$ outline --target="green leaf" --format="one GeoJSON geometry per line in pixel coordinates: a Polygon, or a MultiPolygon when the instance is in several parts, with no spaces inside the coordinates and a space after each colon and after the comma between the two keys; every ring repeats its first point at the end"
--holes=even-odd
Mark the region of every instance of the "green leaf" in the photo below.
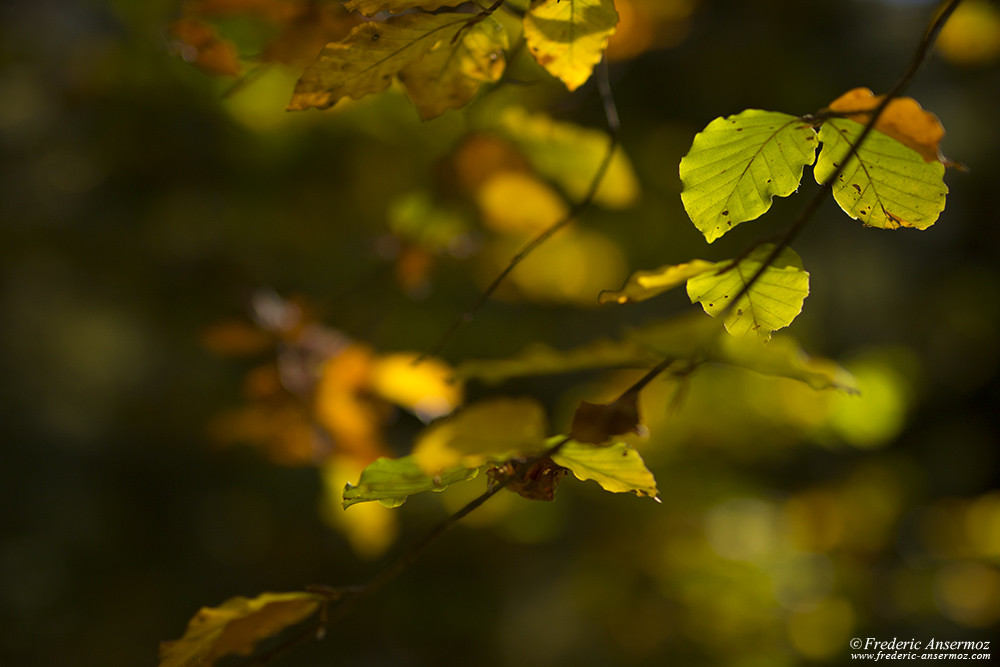
{"type": "Polygon", "coordinates": [[[265,593],[251,599],[240,597],[231,598],[218,607],[201,609],[190,621],[184,635],[180,639],[162,643],[160,647],[160,667],[208,667],[227,655],[249,656],[259,641],[273,636],[313,614],[326,598],[319,594],[296,592],[292,593],[265,593]]]}
{"type": "Polygon", "coordinates": [[[658,359],[641,346],[629,341],[598,340],[570,350],[557,350],[545,344],[535,343],[509,358],[490,360],[473,360],[462,363],[456,369],[456,375],[462,379],[476,379],[486,383],[495,384],[511,378],[566,373],[601,368],[632,367],[645,367],[654,365],[658,359]]]}
{"type": "Polygon", "coordinates": [[[766,344],[751,337],[743,338],[725,336],[719,338],[717,347],[711,355],[713,361],[741,367],[766,375],[791,379],[803,382],[815,390],[836,389],[852,395],[858,393],[857,382],[848,371],[832,360],[821,357],[813,357],[805,353],[795,339],[789,336],[777,336],[766,344]]]}
{"type": "Polygon", "coordinates": [[[761,267],[774,248],[774,244],[763,244],[734,266],[729,261],[715,264],[716,271],[707,271],[691,278],[686,285],[691,302],[700,302],[707,313],[715,317],[726,311],[724,321],[727,331],[736,336],[747,336],[753,334],[763,341],[769,340],[772,331],[789,325],[801,311],[803,302],[809,291],[809,274],[804,270],[799,256],[789,248],[785,248],[764,272],[747,293],[730,309],[730,303],[746,286],[761,267]]]}
{"type": "MultiPolygon", "coordinates": [[[[611,141],[604,131],[585,128],[569,123],[555,121],[544,113],[530,114],[522,109],[515,107],[505,110],[497,129],[520,150],[539,174],[562,187],[568,196],[577,201],[581,200],[591,188],[595,176],[607,153],[611,141]]],[[[629,160],[619,146],[615,152],[593,199],[594,203],[607,208],[625,208],[635,203],[640,193],[639,181],[629,160]]]]}
{"type": "MultiPolygon", "coordinates": [[[[917,152],[897,140],[873,130],[833,185],[833,194],[836,201],[849,216],[869,226],[887,229],[906,227],[924,229],[934,224],[944,207],[948,189],[943,179],[945,167],[940,161],[927,161],[917,152]]],[[[825,121],[819,132],[820,141],[824,144],[813,173],[818,183],[823,183],[830,177],[863,130],[863,125],[849,119],[832,118],[825,121]]]]}
{"type": "Polygon", "coordinates": [[[418,13],[392,17],[383,22],[363,22],[341,41],[326,45],[315,63],[307,68],[297,83],[288,109],[328,108],[344,97],[359,98],[385,90],[396,75],[402,81],[408,95],[425,119],[435,117],[448,109],[461,107],[469,102],[481,83],[498,80],[504,69],[503,49],[507,48],[507,37],[502,27],[490,18],[481,20],[474,15],[453,13],[432,14],[418,13]]]}
{"type": "Polygon", "coordinates": [[[634,272],[620,291],[607,290],[600,293],[598,299],[600,304],[615,303],[621,304],[645,301],[682,284],[692,277],[715,267],[714,263],[698,259],[682,264],[665,266],[658,269],[634,272]]]}
{"type": "Polygon", "coordinates": [[[432,424],[421,433],[414,446],[412,457],[422,470],[432,475],[455,468],[478,468],[484,464],[537,453],[545,447],[547,421],[544,409],[537,401],[527,398],[495,398],[476,403],[432,424]]]}
{"type": "Polygon", "coordinates": [[[524,34],[528,48],[536,60],[544,69],[564,83],[569,90],[575,90],[590,78],[593,68],[601,59],[610,37],[614,32],[619,19],[613,0],[535,0],[524,18],[524,34]]]}
{"type": "Polygon", "coordinates": [[[551,457],[555,463],[569,469],[580,480],[594,480],[605,490],[616,493],[633,492],[640,496],[657,498],[658,494],[655,478],[645,465],[637,450],[625,443],[619,442],[609,446],[598,446],[569,441],[564,445],[551,457]]]}
{"type": "Polygon", "coordinates": [[[479,472],[478,468],[457,467],[452,469],[441,471],[433,475],[426,473],[412,455],[396,459],[381,457],[366,467],[362,472],[358,485],[346,484],[343,496],[343,507],[347,508],[357,503],[371,501],[377,501],[388,507],[397,507],[405,502],[408,496],[427,491],[442,491],[451,484],[473,479],[479,472]]]}
{"type": "Polygon", "coordinates": [[[817,143],[816,133],[811,125],[799,118],[787,114],[760,110],[747,110],[737,115],[713,120],[703,131],[695,136],[691,150],[680,162],[680,177],[684,187],[681,196],[685,209],[695,225],[711,243],[740,223],[758,218],[769,209],[774,196],[787,197],[799,187],[804,166],[814,163],[817,143]]]}
{"type": "Polygon", "coordinates": [[[351,0],[343,4],[346,10],[358,12],[370,17],[384,11],[392,13],[397,13],[416,8],[432,11],[445,7],[454,7],[462,4],[463,0],[351,0]]]}

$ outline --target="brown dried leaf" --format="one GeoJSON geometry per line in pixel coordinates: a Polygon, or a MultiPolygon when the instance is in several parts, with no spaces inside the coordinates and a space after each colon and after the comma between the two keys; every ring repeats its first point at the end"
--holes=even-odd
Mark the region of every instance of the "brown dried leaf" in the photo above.
{"type": "Polygon", "coordinates": [[[494,488],[498,484],[504,484],[505,488],[529,500],[552,501],[559,481],[569,470],[557,464],[549,457],[532,461],[521,458],[511,460],[499,466],[490,469],[486,472],[489,479],[490,488],[494,488]]]}
{"type": "Polygon", "coordinates": [[[600,445],[617,436],[637,432],[639,427],[639,417],[637,403],[637,393],[627,392],[610,404],[598,404],[582,401],[574,414],[570,435],[577,442],[600,445]]]}

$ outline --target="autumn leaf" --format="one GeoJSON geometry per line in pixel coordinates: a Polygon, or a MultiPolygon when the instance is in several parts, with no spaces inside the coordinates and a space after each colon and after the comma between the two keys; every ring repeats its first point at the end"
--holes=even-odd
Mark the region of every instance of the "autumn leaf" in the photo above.
{"type": "Polygon", "coordinates": [[[852,374],[831,359],[808,355],[791,336],[776,336],[765,345],[760,340],[753,337],[738,338],[731,336],[718,338],[718,343],[711,356],[714,362],[745,368],[764,375],[798,380],[817,390],[834,389],[850,394],[858,394],[857,383],[852,374]]]}
{"type": "Polygon", "coordinates": [[[535,453],[544,448],[547,426],[545,412],[541,405],[530,398],[494,398],[470,405],[448,418],[433,423],[418,436],[412,456],[422,470],[431,474],[454,467],[477,468],[487,463],[535,453]]]}
{"type": "Polygon", "coordinates": [[[799,118],[781,113],[751,109],[726,118],[717,118],[695,137],[690,151],[682,158],[679,171],[683,187],[681,198],[689,217],[710,243],[722,236],[738,224],[758,218],[769,209],[774,196],[786,197],[798,189],[804,167],[815,162],[816,134],[811,125],[799,118]]]}
{"type": "Polygon", "coordinates": [[[453,13],[433,14],[419,13],[392,17],[383,22],[365,22],[358,26],[344,39],[326,46],[315,63],[306,69],[296,86],[288,109],[328,108],[344,97],[359,98],[385,90],[397,76],[424,119],[428,119],[469,102],[482,83],[497,80],[504,69],[503,49],[507,48],[507,38],[502,26],[489,17],[453,13]]]}
{"type": "Polygon", "coordinates": [[[524,34],[529,50],[539,64],[551,74],[562,81],[570,91],[575,90],[590,78],[593,68],[600,60],[618,21],[618,17],[613,0],[534,0],[524,19],[524,34]]]}
{"type": "Polygon", "coordinates": [[[614,303],[623,304],[631,302],[639,302],[647,300],[684,283],[690,278],[713,268],[714,263],[698,259],[682,264],[665,266],[658,269],[639,271],[632,274],[623,288],[618,291],[607,290],[600,293],[598,299],[601,304],[614,303]]]}
{"type": "Polygon", "coordinates": [[[351,0],[343,5],[348,10],[357,12],[370,17],[382,12],[399,13],[411,9],[422,9],[428,11],[433,11],[445,7],[454,7],[460,5],[465,0],[351,0]]]}
{"type": "Polygon", "coordinates": [[[658,493],[655,478],[646,466],[637,450],[625,443],[620,442],[604,447],[570,441],[561,447],[551,457],[554,462],[568,469],[581,481],[594,480],[605,490],[616,493],[631,492],[640,496],[658,498],[658,493]]]}
{"type": "Polygon", "coordinates": [[[209,74],[228,76],[237,76],[240,72],[239,60],[235,48],[231,42],[222,39],[212,27],[201,21],[191,18],[181,18],[170,25],[171,36],[176,40],[174,48],[185,61],[193,64],[209,74]]]}
{"type": "MultiPolygon", "coordinates": [[[[592,187],[594,177],[605,158],[610,144],[609,137],[605,132],[555,120],[544,114],[527,112],[517,106],[504,111],[497,129],[518,148],[534,169],[542,176],[562,187],[568,196],[580,201],[592,187]]],[[[593,202],[603,207],[617,209],[629,207],[636,202],[640,193],[639,181],[630,161],[620,147],[616,147],[604,176],[593,197],[593,202]]]]}
{"type": "Polygon", "coordinates": [[[716,270],[704,272],[688,280],[687,291],[692,302],[700,302],[706,312],[714,317],[724,313],[724,323],[728,331],[735,336],[748,336],[752,334],[764,341],[769,341],[772,331],[789,325],[801,311],[803,302],[809,291],[809,274],[803,269],[800,257],[792,249],[784,248],[745,295],[734,305],[729,305],[747,285],[773,251],[774,244],[763,244],[733,266],[731,262],[721,262],[715,265],[716,270]]]}
{"type": "Polygon", "coordinates": [[[637,432],[639,428],[639,418],[637,400],[638,392],[627,392],[613,402],[606,404],[598,404],[582,401],[575,411],[569,435],[577,442],[598,445],[604,444],[616,436],[637,432]]]}
{"type": "Polygon", "coordinates": [[[229,655],[246,656],[252,653],[257,642],[272,636],[302,621],[315,612],[326,597],[315,593],[264,593],[254,598],[237,597],[229,599],[219,607],[201,609],[190,621],[184,635],[178,640],[161,643],[160,651],[160,667],[197,667],[213,665],[217,660],[229,655]]]}
{"type": "Polygon", "coordinates": [[[428,491],[442,491],[452,484],[473,479],[479,474],[479,468],[475,467],[456,466],[446,470],[440,470],[435,474],[428,474],[412,455],[395,459],[381,457],[366,467],[362,472],[357,485],[346,484],[343,494],[343,505],[345,509],[355,504],[363,502],[376,501],[388,507],[397,507],[403,504],[408,496],[428,491]]]}
{"type": "MultiPolygon", "coordinates": [[[[915,99],[907,97],[893,98],[880,115],[874,126],[874,130],[892,138],[919,153],[926,162],[938,161],[946,164],[950,162],[940,154],[940,142],[945,134],[945,130],[937,117],[932,113],[924,110],[915,99]]],[[[871,116],[871,112],[883,101],[884,95],[875,96],[869,88],[856,88],[846,93],[829,105],[827,111],[840,114],[863,125],[867,123],[871,116]]]]}
{"type": "Polygon", "coordinates": [[[507,490],[513,492],[529,500],[548,501],[554,500],[557,485],[568,469],[558,465],[549,456],[537,459],[515,458],[488,470],[489,488],[493,489],[500,483],[507,490]]]}
{"type": "MultiPolygon", "coordinates": [[[[904,227],[924,229],[934,224],[944,207],[948,188],[943,179],[945,166],[937,160],[929,162],[915,150],[876,130],[870,134],[833,184],[833,194],[836,201],[847,214],[868,226],[889,229],[904,227]]],[[[822,183],[828,180],[863,131],[863,125],[849,119],[831,118],[824,122],[819,134],[823,146],[814,170],[815,181],[822,183]]]]}

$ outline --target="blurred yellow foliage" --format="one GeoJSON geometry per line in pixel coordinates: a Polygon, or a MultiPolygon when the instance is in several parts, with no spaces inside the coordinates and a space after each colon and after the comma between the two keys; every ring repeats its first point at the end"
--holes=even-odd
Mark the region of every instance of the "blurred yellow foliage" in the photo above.
{"type": "Polygon", "coordinates": [[[995,3],[982,0],[967,0],[960,4],[943,28],[937,40],[936,47],[943,57],[957,65],[975,65],[992,63],[1000,57],[1000,10],[995,3]]]}

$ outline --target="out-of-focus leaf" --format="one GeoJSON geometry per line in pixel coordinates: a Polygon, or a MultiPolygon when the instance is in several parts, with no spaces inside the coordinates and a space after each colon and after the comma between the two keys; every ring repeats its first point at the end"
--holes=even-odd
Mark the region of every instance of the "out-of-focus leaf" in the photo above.
{"type": "Polygon", "coordinates": [[[575,90],[589,79],[595,65],[599,62],[618,21],[614,0],[535,0],[524,19],[524,34],[529,50],[541,66],[564,83],[569,90],[575,90]]]}
{"type": "Polygon", "coordinates": [[[399,531],[397,514],[379,503],[366,503],[346,511],[343,504],[343,492],[347,484],[359,478],[364,468],[363,464],[355,459],[334,456],[324,463],[321,469],[323,493],[319,508],[321,517],[330,527],[344,535],[355,554],[363,558],[372,559],[379,557],[393,544],[399,531]]]}
{"type": "Polygon", "coordinates": [[[371,391],[371,379],[376,357],[373,351],[365,345],[355,343],[348,346],[341,353],[330,358],[322,364],[314,398],[316,420],[329,432],[338,451],[345,452],[369,460],[384,449],[382,440],[381,427],[388,406],[373,399],[371,391]]]}
{"type": "Polygon", "coordinates": [[[606,290],[600,293],[598,299],[601,304],[614,303],[622,304],[647,300],[684,283],[690,278],[713,268],[716,264],[704,260],[696,259],[683,264],[666,266],[653,270],[644,270],[633,273],[621,291],[606,290]]]}
{"type": "Polygon", "coordinates": [[[521,171],[506,171],[497,174],[487,180],[477,191],[475,197],[483,216],[483,222],[495,230],[510,232],[536,232],[549,227],[564,217],[567,212],[567,206],[563,199],[546,183],[529,173],[521,171]]]}
{"type": "Polygon", "coordinates": [[[650,50],[674,47],[681,43],[690,32],[691,17],[700,0],[615,0],[615,6],[619,15],[619,23],[609,41],[606,55],[612,61],[630,59],[650,50]]]}
{"type": "Polygon", "coordinates": [[[547,427],[546,415],[541,405],[530,398],[495,398],[470,405],[452,416],[430,425],[418,438],[414,446],[412,457],[422,470],[431,474],[456,467],[477,468],[487,463],[537,453],[544,447],[547,427]]]}
{"type": "Polygon", "coordinates": [[[803,269],[800,257],[788,247],[784,249],[740,300],[730,308],[730,303],[747,285],[773,250],[773,244],[763,244],[733,266],[728,262],[721,262],[715,265],[716,270],[704,272],[693,277],[687,282],[687,291],[692,302],[700,302],[707,313],[715,317],[726,311],[724,321],[727,331],[736,336],[755,336],[764,341],[769,341],[772,331],[789,325],[801,311],[803,302],[809,291],[809,274],[803,269]]]}
{"type": "Polygon", "coordinates": [[[563,373],[602,368],[631,367],[645,367],[656,363],[656,358],[643,347],[631,341],[599,340],[570,350],[557,350],[540,343],[533,344],[510,358],[491,360],[473,360],[462,363],[456,368],[456,374],[462,378],[479,380],[486,383],[498,383],[511,378],[563,373]]]}
{"type": "Polygon", "coordinates": [[[795,340],[788,336],[779,336],[764,344],[752,337],[739,338],[731,336],[718,338],[718,344],[711,357],[712,361],[743,367],[765,375],[788,378],[803,382],[814,389],[836,389],[851,394],[858,393],[857,384],[852,374],[831,359],[807,355],[795,340]]]}
{"type": "Polygon", "coordinates": [[[751,109],[726,118],[717,118],[695,136],[691,149],[681,161],[679,170],[683,188],[681,198],[689,217],[710,243],[719,238],[738,224],[758,218],[770,208],[774,196],[787,197],[799,187],[804,166],[814,163],[817,143],[816,132],[810,124],[797,117],[776,112],[751,109]]]}
{"type": "Polygon", "coordinates": [[[469,102],[482,83],[498,79],[504,68],[503,50],[507,45],[507,36],[501,25],[488,17],[479,21],[474,15],[453,13],[433,14],[419,13],[393,17],[383,22],[365,22],[358,26],[344,39],[326,46],[315,63],[306,69],[296,86],[288,109],[328,108],[344,97],[359,98],[386,90],[394,77],[400,77],[409,96],[425,119],[435,117],[448,109],[460,107],[469,102]]]}
{"type": "MultiPolygon", "coordinates": [[[[940,143],[945,133],[943,126],[934,114],[923,109],[917,101],[908,97],[893,98],[875,123],[874,130],[890,137],[916,151],[928,162],[938,161],[948,163],[940,154],[940,143]]],[[[869,88],[856,88],[844,94],[829,105],[828,111],[844,114],[850,119],[862,124],[867,123],[873,110],[883,101],[884,95],[875,96],[869,88]]]]}
{"type": "Polygon", "coordinates": [[[556,464],[551,458],[544,457],[534,460],[516,458],[508,461],[487,471],[492,489],[498,484],[503,484],[505,489],[515,493],[529,500],[550,501],[554,500],[556,488],[560,480],[568,470],[556,464]]]}
{"type": "Polygon", "coordinates": [[[941,31],[935,44],[937,51],[946,59],[954,63],[964,65],[975,65],[991,63],[1000,59],[1000,10],[995,3],[984,0],[966,0],[958,6],[941,31]]]}
{"type": "MultiPolygon", "coordinates": [[[[539,174],[559,185],[573,200],[580,200],[587,194],[610,145],[610,138],[602,131],[584,128],[570,123],[556,121],[544,114],[530,114],[515,106],[503,112],[498,130],[520,150],[539,174]]],[[[615,152],[593,199],[594,203],[607,208],[626,208],[635,203],[640,195],[639,181],[628,158],[619,146],[615,152]]]]}
{"type": "Polygon", "coordinates": [[[625,443],[619,442],[609,446],[597,446],[569,441],[551,457],[558,465],[568,468],[579,480],[594,480],[605,490],[616,493],[631,492],[641,496],[657,498],[658,494],[655,478],[646,466],[637,450],[625,443]]]}
{"type": "Polygon", "coordinates": [[[265,593],[251,599],[240,597],[231,598],[218,607],[201,609],[190,621],[183,637],[178,640],[161,643],[160,650],[160,667],[199,667],[212,665],[222,657],[230,655],[245,656],[251,654],[258,641],[272,636],[310,616],[326,598],[317,594],[300,592],[296,593],[265,593]]]}
{"type": "MultiPolygon", "coordinates": [[[[943,179],[945,166],[937,160],[928,162],[917,151],[878,131],[872,131],[833,185],[833,194],[836,201],[847,214],[868,226],[889,229],[904,227],[924,229],[934,224],[944,207],[948,188],[943,179]]],[[[814,170],[816,181],[822,184],[831,176],[862,132],[864,126],[846,118],[830,118],[823,123],[819,135],[823,146],[814,170]]]]}
{"type": "Polygon", "coordinates": [[[356,11],[366,16],[373,16],[381,12],[399,13],[409,9],[417,8],[431,11],[446,7],[452,7],[462,4],[463,0],[351,0],[344,3],[344,7],[351,11],[356,11]]]}
{"type": "Polygon", "coordinates": [[[238,76],[240,72],[239,60],[233,44],[219,37],[215,29],[203,22],[192,18],[181,18],[170,25],[170,33],[176,41],[175,49],[183,59],[210,74],[226,76],[238,76]]]}
{"type": "Polygon", "coordinates": [[[418,356],[414,353],[396,353],[378,357],[372,369],[372,387],[379,396],[416,414],[421,420],[428,421],[441,417],[453,411],[462,402],[463,390],[461,382],[455,380],[452,369],[446,364],[436,359],[424,359],[418,364],[414,363],[418,356]]]}
{"type": "Polygon", "coordinates": [[[372,501],[377,501],[388,507],[397,507],[403,504],[408,496],[427,491],[442,491],[451,484],[469,480],[475,478],[479,471],[479,467],[469,468],[460,466],[440,471],[436,474],[427,474],[412,455],[396,459],[379,458],[364,469],[357,485],[346,484],[343,495],[343,505],[345,509],[357,503],[372,501]]]}
{"type": "Polygon", "coordinates": [[[587,444],[602,445],[616,436],[639,432],[639,417],[637,401],[638,392],[627,392],[613,402],[606,404],[598,404],[582,401],[575,411],[569,435],[577,442],[587,444]]]}

